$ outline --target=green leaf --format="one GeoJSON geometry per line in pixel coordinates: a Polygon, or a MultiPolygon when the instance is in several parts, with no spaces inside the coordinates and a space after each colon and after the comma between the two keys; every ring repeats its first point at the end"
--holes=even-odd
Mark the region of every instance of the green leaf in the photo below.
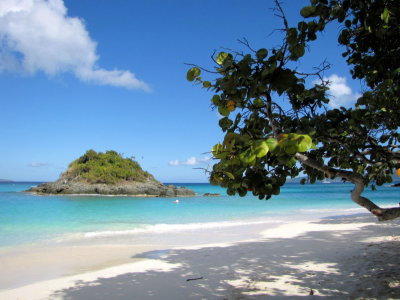
{"type": "Polygon", "coordinates": [[[251,164],[254,160],[255,162],[256,156],[253,152],[251,148],[249,147],[248,149],[239,154],[239,157],[241,161],[245,164],[251,164]]]}
{"type": "Polygon", "coordinates": [[[260,49],[256,52],[256,55],[259,60],[263,60],[266,56],[267,58],[268,52],[268,50],[264,48],[260,49]]]}
{"type": "Polygon", "coordinates": [[[264,106],[264,101],[262,99],[258,98],[254,100],[253,104],[256,108],[260,108],[264,106]]]}
{"type": "Polygon", "coordinates": [[[216,60],[217,64],[222,65],[223,65],[225,61],[229,56],[229,54],[225,52],[221,52],[217,55],[216,60]]]}
{"type": "Polygon", "coordinates": [[[290,46],[291,55],[292,53],[291,58],[292,60],[296,60],[301,57],[304,56],[305,52],[305,47],[302,45],[298,44],[291,47],[290,46]]]}
{"type": "Polygon", "coordinates": [[[301,16],[305,18],[311,17],[315,12],[316,11],[316,7],[312,6],[305,6],[307,7],[303,7],[300,12],[301,16]]]}
{"type": "Polygon", "coordinates": [[[295,165],[297,161],[293,156],[292,158],[288,159],[290,160],[287,160],[285,164],[290,168],[293,168],[295,165]]]}
{"type": "Polygon", "coordinates": [[[227,190],[227,194],[230,196],[234,196],[235,194],[235,190],[231,188],[228,188],[227,190]]]}
{"type": "Polygon", "coordinates": [[[221,130],[226,131],[233,123],[233,121],[226,117],[223,118],[219,120],[219,126],[223,129],[221,130]]]}
{"type": "Polygon", "coordinates": [[[298,23],[298,30],[300,31],[304,31],[308,28],[308,24],[305,22],[302,21],[298,23]]]}
{"type": "Polygon", "coordinates": [[[272,189],[272,194],[275,195],[279,195],[280,193],[280,187],[278,185],[274,185],[272,189]]]}
{"type": "Polygon", "coordinates": [[[265,156],[268,153],[269,149],[268,144],[263,140],[259,140],[255,141],[255,142],[253,146],[254,148],[254,154],[255,154],[257,158],[261,158],[265,156]]]}
{"type": "Polygon", "coordinates": [[[297,34],[297,30],[294,28],[289,28],[287,31],[286,38],[289,45],[294,46],[298,41],[297,34]]]}
{"type": "Polygon", "coordinates": [[[188,81],[192,81],[199,76],[201,72],[199,68],[195,67],[194,67],[190,69],[189,69],[187,73],[187,79],[188,81]]]}
{"type": "Polygon", "coordinates": [[[286,153],[292,155],[296,153],[297,152],[304,152],[308,150],[312,147],[312,140],[310,136],[301,134],[291,133],[287,135],[280,135],[282,136],[279,142],[280,145],[286,153]]]}
{"type": "Polygon", "coordinates": [[[264,69],[261,74],[261,77],[264,78],[266,77],[274,71],[277,67],[277,63],[278,62],[275,61],[271,62],[269,66],[264,69]]]}
{"type": "Polygon", "coordinates": [[[349,30],[345,29],[343,29],[338,38],[338,42],[343,45],[345,45],[349,43],[351,35],[349,30]]]}
{"type": "Polygon", "coordinates": [[[209,81],[204,81],[203,83],[203,87],[206,88],[210,88],[211,86],[211,82],[209,81]]]}
{"type": "Polygon", "coordinates": [[[298,150],[296,143],[295,143],[292,141],[288,141],[284,147],[284,149],[286,153],[291,155],[295,154],[298,150]]]}
{"type": "Polygon", "coordinates": [[[278,145],[278,143],[276,139],[274,138],[268,138],[266,141],[267,144],[270,151],[274,151],[274,150],[278,145]]]}
{"type": "Polygon", "coordinates": [[[244,189],[240,189],[239,192],[239,196],[242,197],[246,196],[247,192],[248,191],[244,189]]]}
{"type": "Polygon", "coordinates": [[[211,100],[211,101],[215,106],[219,106],[221,103],[220,96],[218,95],[214,95],[211,100]]]}
{"type": "Polygon", "coordinates": [[[308,150],[312,147],[312,140],[310,136],[306,135],[299,135],[298,139],[297,137],[298,143],[298,147],[297,151],[300,152],[304,152],[308,150]]]}
{"type": "Polygon", "coordinates": [[[219,143],[212,148],[212,154],[215,158],[220,159],[225,159],[227,157],[227,153],[224,149],[222,145],[219,143]]]}
{"type": "Polygon", "coordinates": [[[388,7],[385,7],[383,13],[381,14],[381,18],[387,25],[389,22],[390,13],[389,10],[386,8],[388,7]]]}
{"type": "Polygon", "coordinates": [[[221,107],[218,107],[218,110],[219,114],[226,117],[229,116],[230,112],[229,109],[223,106],[219,106],[221,107]]]}

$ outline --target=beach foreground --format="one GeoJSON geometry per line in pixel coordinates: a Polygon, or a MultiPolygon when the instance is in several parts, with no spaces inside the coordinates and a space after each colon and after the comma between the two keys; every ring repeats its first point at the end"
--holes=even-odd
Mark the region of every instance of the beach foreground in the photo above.
{"type": "MultiPolygon", "coordinates": [[[[133,262],[121,264],[93,271],[37,282],[11,289],[0,290],[0,299],[86,299],[273,299],[314,299],[318,298],[337,299],[400,299],[400,238],[398,233],[399,221],[377,223],[372,215],[358,215],[290,223],[259,231],[259,238],[240,242],[180,247],[175,247],[166,251],[152,251],[136,254],[130,257],[133,262]]],[[[42,264],[46,263],[45,256],[42,264]]]]}

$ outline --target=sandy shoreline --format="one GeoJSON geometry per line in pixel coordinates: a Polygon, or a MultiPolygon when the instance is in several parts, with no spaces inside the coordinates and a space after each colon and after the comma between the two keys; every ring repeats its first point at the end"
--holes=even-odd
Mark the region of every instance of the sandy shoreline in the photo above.
{"type": "MultiPolygon", "coordinates": [[[[0,300],[15,299],[169,299],[309,299],[322,298],[331,299],[400,299],[400,254],[399,220],[385,223],[377,223],[372,215],[320,219],[312,221],[296,221],[275,226],[257,226],[258,232],[243,233],[244,241],[236,241],[228,242],[227,236],[231,230],[232,235],[238,228],[225,228],[223,242],[218,242],[218,238],[213,231],[209,231],[210,244],[195,245],[195,239],[188,243],[171,243],[165,248],[157,248],[153,245],[146,245],[134,252],[132,247],[121,245],[106,245],[102,248],[78,247],[72,250],[72,257],[97,256],[97,262],[86,270],[72,266],[69,275],[51,279],[46,279],[14,288],[0,290],[0,300]],[[111,257],[122,259],[113,261],[111,257]]],[[[17,267],[10,257],[2,257],[1,265],[8,267],[8,272],[2,268],[0,275],[6,278],[7,274],[18,273],[27,275],[32,256],[28,256],[17,267]]],[[[51,257],[57,257],[56,253],[42,253],[42,261],[38,252],[36,264],[43,263],[51,257]]],[[[246,231],[257,229],[242,227],[246,231]]],[[[64,260],[58,255],[58,261],[64,260]]]]}

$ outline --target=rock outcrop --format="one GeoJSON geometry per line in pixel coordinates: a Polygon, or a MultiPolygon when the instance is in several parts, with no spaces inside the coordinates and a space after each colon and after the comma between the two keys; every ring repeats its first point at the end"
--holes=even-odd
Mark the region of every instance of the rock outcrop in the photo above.
{"type": "Polygon", "coordinates": [[[171,185],[164,185],[157,181],[139,182],[130,182],[114,184],[89,183],[85,182],[71,180],[71,181],[62,178],[54,182],[44,183],[30,189],[26,192],[31,192],[39,194],[92,194],[97,195],[125,195],[141,197],[170,197],[191,196],[195,196],[194,192],[188,189],[171,185]]]}

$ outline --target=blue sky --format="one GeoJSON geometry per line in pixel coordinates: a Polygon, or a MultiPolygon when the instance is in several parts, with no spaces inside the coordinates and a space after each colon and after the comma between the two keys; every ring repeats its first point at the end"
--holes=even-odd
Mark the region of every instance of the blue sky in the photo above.
{"type": "MultiPolygon", "coordinates": [[[[281,28],[280,20],[272,15],[273,1],[205,0],[201,1],[185,0],[168,1],[164,0],[144,1],[109,0],[1,0],[0,8],[0,178],[25,181],[47,181],[57,179],[71,161],[90,149],[98,151],[115,150],[127,156],[135,156],[141,166],[163,182],[206,182],[208,177],[198,168],[207,167],[210,148],[221,139],[217,113],[211,109],[209,100],[213,94],[186,81],[187,63],[193,63],[212,68],[211,53],[224,47],[240,50],[244,48],[236,40],[246,37],[254,48],[270,48],[278,44],[281,38],[278,31],[271,35],[274,29],[281,28]]],[[[360,83],[352,81],[337,43],[337,28],[332,28],[310,49],[299,67],[307,71],[326,58],[334,65],[326,74],[332,81],[333,106],[352,102],[360,90],[360,83]]],[[[300,20],[299,10],[307,1],[288,1],[283,5],[292,26],[300,20]]]]}

